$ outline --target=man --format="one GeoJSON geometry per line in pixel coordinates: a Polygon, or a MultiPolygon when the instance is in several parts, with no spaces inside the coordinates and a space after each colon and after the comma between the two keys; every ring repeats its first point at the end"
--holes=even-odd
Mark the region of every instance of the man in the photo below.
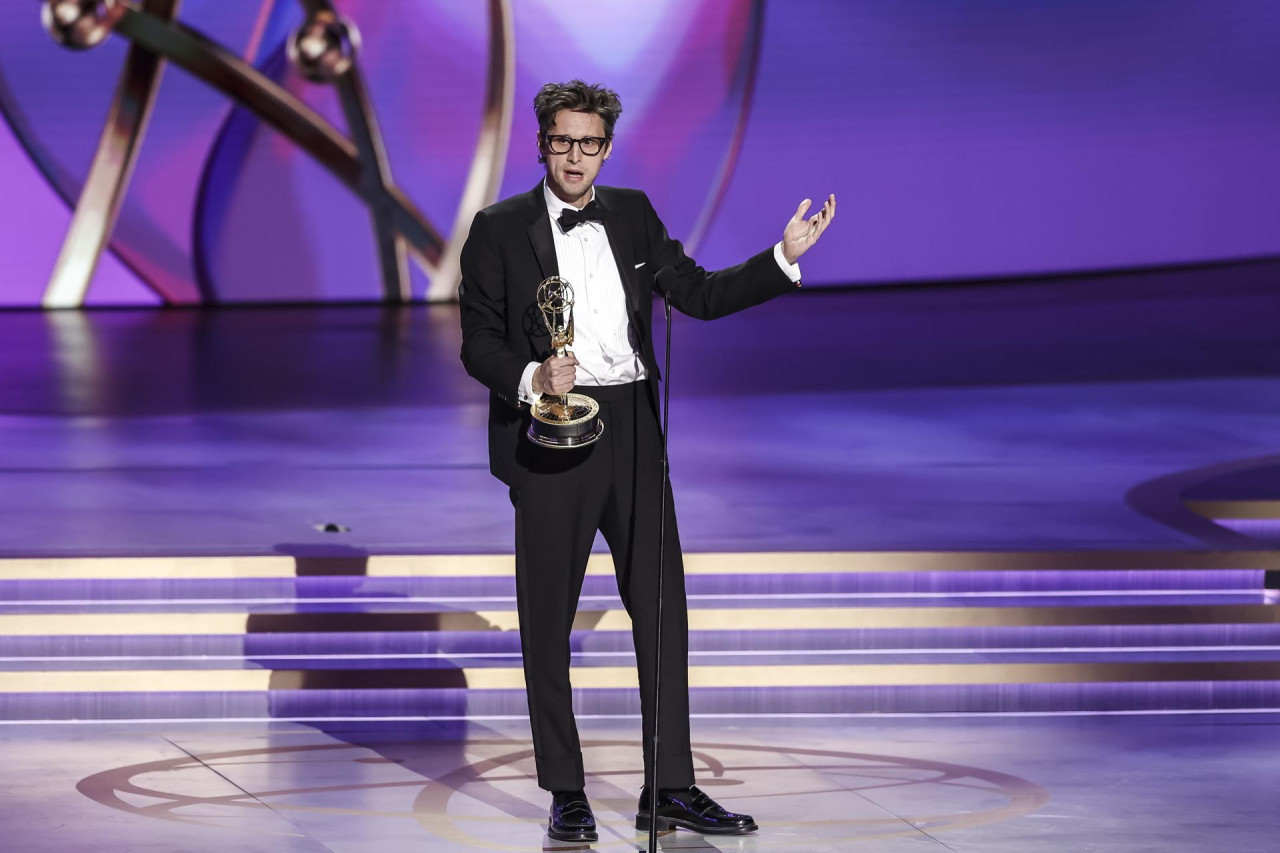
{"type": "Polygon", "coordinates": [[[804,219],[810,203],[806,199],[786,226],[782,241],[736,267],[710,274],[697,266],[669,236],[643,192],[594,185],[610,153],[621,102],[613,91],[576,80],[542,87],[535,99],[540,159],[546,178],[533,190],[495,204],[476,215],[461,257],[462,360],[467,371],[490,389],[489,450],[492,473],[509,486],[515,513],[517,598],[527,693],[539,786],[553,793],[548,833],[556,841],[596,841],[595,821],[584,792],[584,769],[571,703],[569,638],[590,550],[598,529],[612,552],[620,596],[632,620],[642,703],[646,780],[651,766],[654,713],[660,716],[659,792],[654,805],[647,787],[641,794],[636,826],[647,831],[650,820],[707,833],[738,834],[758,828],[750,816],[728,813],[695,787],[689,736],[686,607],[680,546],[670,497],[666,519],[661,708],[653,708],[659,525],[663,472],[651,319],[655,273],[668,266],[674,270],[668,297],[675,309],[706,320],[756,305],[799,286],[796,261],[818,238],[836,213],[833,195],[815,216],[804,219]],[[549,450],[525,439],[529,407],[543,394],[564,394],[574,387],[599,402],[605,429],[600,441],[585,447],[549,450]],[[558,274],[574,288],[574,348],[563,357],[554,357],[535,296],[540,281],[558,274]]]}

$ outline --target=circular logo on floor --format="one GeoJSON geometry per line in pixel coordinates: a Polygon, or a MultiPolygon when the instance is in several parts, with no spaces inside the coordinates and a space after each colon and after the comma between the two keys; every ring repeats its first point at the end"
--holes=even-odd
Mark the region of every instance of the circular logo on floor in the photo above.
{"type": "MultiPolygon", "coordinates": [[[[549,797],[535,785],[532,750],[507,739],[448,741],[428,740],[287,745],[213,752],[190,749],[188,756],[115,768],[82,779],[77,790],[103,805],[144,817],[257,834],[308,836],[318,841],[393,839],[402,845],[416,833],[436,841],[431,850],[525,851],[543,843],[549,797]]],[[[845,751],[750,744],[698,744],[694,754],[699,786],[731,811],[753,814],[761,828],[752,849],[826,849],[856,841],[928,835],[1006,820],[1033,812],[1049,801],[1048,792],[1030,781],[992,770],[925,759],[845,751]]],[[[643,781],[634,741],[595,740],[583,742],[588,794],[595,811],[601,839],[592,848],[635,849],[639,834],[634,828],[636,800],[643,781]]]]}

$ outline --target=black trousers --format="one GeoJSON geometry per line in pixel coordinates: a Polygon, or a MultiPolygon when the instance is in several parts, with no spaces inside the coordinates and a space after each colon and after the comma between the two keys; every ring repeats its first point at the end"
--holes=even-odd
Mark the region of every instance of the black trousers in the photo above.
{"type": "MultiPolygon", "coordinates": [[[[535,464],[526,482],[510,492],[515,511],[517,596],[525,677],[539,786],[549,791],[578,790],[584,786],[583,760],[573,712],[570,678],[570,635],[588,560],[597,529],[602,533],[611,551],[620,596],[632,621],[642,708],[645,773],[648,780],[652,747],[659,525],[662,478],[662,443],[660,425],[645,381],[626,385],[574,389],[598,400],[606,427],[600,440],[585,448],[562,450],[535,449],[535,464]]],[[[689,731],[688,664],[688,624],[681,554],[672,499],[668,492],[664,592],[659,788],[686,787],[694,783],[689,731]]]]}

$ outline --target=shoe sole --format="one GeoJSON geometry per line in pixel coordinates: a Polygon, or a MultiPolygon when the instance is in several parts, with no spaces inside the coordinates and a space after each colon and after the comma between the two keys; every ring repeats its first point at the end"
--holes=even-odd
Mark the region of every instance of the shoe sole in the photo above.
{"type": "MultiPolygon", "coordinates": [[[[748,826],[721,829],[700,827],[689,822],[677,819],[658,817],[656,823],[657,831],[664,831],[679,828],[705,835],[744,835],[758,831],[758,825],[753,823],[748,826]]],[[[638,814],[635,823],[635,829],[644,832],[648,832],[650,828],[650,819],[648,815],[638,814]]]]}
{"type": "Polygon", "coordinates": [[[568,842],[598,842],[598,833],[594,831],[582,831],[569,833],[561,832],[557,833],[548,826],[547,831],[548,837],[555,841],[568,842]]]}

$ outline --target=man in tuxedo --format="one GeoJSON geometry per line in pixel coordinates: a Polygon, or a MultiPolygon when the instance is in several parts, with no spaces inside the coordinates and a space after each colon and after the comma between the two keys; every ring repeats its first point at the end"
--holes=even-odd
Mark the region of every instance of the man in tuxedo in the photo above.
{"type": "Polygon", "coordinates": [[[658,552],[663,475],[657,384],[659,373],[650,331],[656,272],[671,267],[667,298],[677,310],[707,320],[750,307],[797,288],[801,278],[795,262],[818,239],[836,213],[834,195],[810,218],[806,199],[786,225],[781,242],[732,268],[709,273],[684,254],[641,191],[594,185],[611,152],[614,126],[622,107],[614,91],[577,81],[543,86],[535,98],[539,158],[546,176],[533,190],[490,206],[476,215],[461,255],[462,360],[468,373],[490,388],[489,445],[491,472],[508,486],[515,511],[517,599],[527,693],[539,786],[553,793],[548,832],[557,841],[595,841],[598,833],[585,793],[582,757],[571,705],[570,635],[587,562],[597,529],[610,547],[622,600],[632,620],[642,707],[646,780],[650,775],[654,714],[660,717],[658,797],[641,791],[636,827],[647,831],[651,820],[706,833],[739,834],[758,828],[750,816],[727,812],[695,787],[689,733],[687,618],[681,554],[672,501],[667,495],[661,707],[654,709],[658,552]],[[543,394],[563,394],[574,388],[599,402],[605,429],[597,443],[568,449],[546,449],[524,438],[530,407],[543,394]],[[563,357],[555,357],[535,297],[540,281],[558,275],[574,287],[574,347],[563,357]]]}

